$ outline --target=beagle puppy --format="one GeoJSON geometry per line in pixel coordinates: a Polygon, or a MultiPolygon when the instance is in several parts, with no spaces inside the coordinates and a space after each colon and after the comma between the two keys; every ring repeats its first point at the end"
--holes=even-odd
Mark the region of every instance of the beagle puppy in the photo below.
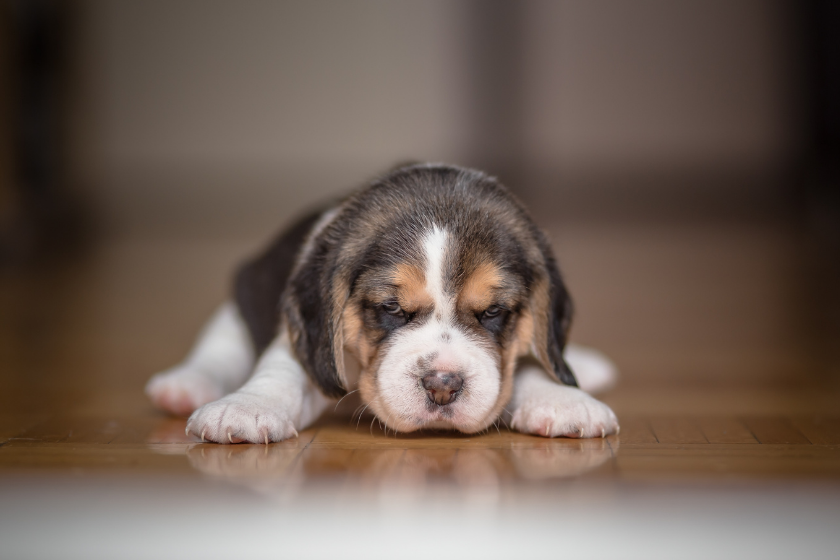
{"type": "Polygon", "coordinates": [[[243,265],[235,277],[233,300],[221,306],[205,327],[190,355],[181,365],[153,377],[145,389],[155,406],[174,414],[190,415],[186,433],[217,443],[270,443],[296,436],[337,399],[357,390],[364,404],[388,429],[405,432],[428,428],[477,433],[504,419],[512,429],[541,436],[598,437],[618,433],[619,425],[611,409],[587,393],[607,387],[616,375],[611,363],[595,351],[565,345],[573,308],[547,240],[520,203],[495,179],[475,170],[445,165],[422,164],[403,167],[387,174],[326,212],[305,218],[283,234],[261,255],[243,265]]]}

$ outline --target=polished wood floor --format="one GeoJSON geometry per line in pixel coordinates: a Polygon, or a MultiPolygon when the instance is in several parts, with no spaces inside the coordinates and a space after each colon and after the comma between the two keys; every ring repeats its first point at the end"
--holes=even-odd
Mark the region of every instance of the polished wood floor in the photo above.
{"type": "Polygon", "coordinates": [[[840,480],[840,396],[827,365],[812,360],[801,319],[790,312],[809,303],[797,300],[796,246],[783,229],[766,226],[727,228],[719,226],[587,226],[551,230],[578,306],[577,339],[608,351],[622,368],[622,383],[605,398],[621,419],[622,434],[602,440],[543,439],[510,432],[503,426],[473,437],[449,433],[385,434],[371,417],[352,418],[352,403],[325,417],[295,440],[267,446],[215,446],[184,436],[184,420],[164,416],[147,403],[141,389],[149,374],[178,362],[204,318],[224,296],[231,266],[257,244],[250,240],[123,240],[104,243],[82,256],[28,270],[5,271],[0,288],[2,348],[0,355],[0,475],[12,473],[155,473],[238,479],[271,476],[304,484],[335,480],[403,481],[414,485],[428,479],[460,484],[549,485],[558,480],[589,478],[617,481],[692,480],[840,480]]]}
{"type": "Polygon", "coordinates": [[[480,541],[451,542],[449,556],[467,546],[458,557],[511,557],[525,541],[531,551],[563,549],[590,558],[594,542],[605,556],[656,547],[665,559],[675,547],[694,542],[687,557],[707,557],[728,542],[725,557],[832,557],[840,543],[833,527],[840,516],[840,411],[836,356],[811,320],[821,295],[805,274],[796,236],[778,226],[588,224],[550,228],[578,309],[572,339],[600,348],[614,358],[621,370],[621,384],[604,397],[621,419],[621,434],[601,440],[546,439],[510,432],[503,425],[478,435],[437,432],[386,434],[371,416],[353,417],[354,404],[347,402],[290,441],[268,445],[214,445],[184,435],[185,419],[168,417],[152,408],[141,391],[148,376],[181,360],[203,320],[224,297],[233,264],[260,244],[258,239],[125,239],[104,241],[81,256],[0,274],[0,557],[129,557],[227,557],[248,550],[252,557],[275,557],[276,550],[265,534],[280,534],[294,557],[392,557],[396,546],[407,557],[422,557],[421,548],[405,548],[416,528],[432,518],[457,516],[459,529],[483,536],[480,541]],[[235,548],[225,548],[227,540],[190,538],[220,524],[238,537],[235,548]],[[325,523],[338,538],[325,540],[311,529],[325,523]],[[645,536],[653,525],[662,529],[656,540],[645,536]],[[372,525],[383,529],[375,541],[368,539],[372,525]],[[341,545],[349,538],[358,548],[341,545]]]}
{"type": "Polygon", "coordinates": [[[542,439],[511,432],[504,428],[471,436],[449,433],[385,434],[372,418],[326,417],[314,427],[303,431],[299,438],[276,444],[223,446],[199,442],[184,435],[185,420],[161,418],[152,413],[140,416],[121,415],[99,416],[67,415],[20,417],[5,421],[4,441],[0,453],[0,469],[4,472],[78,473],[82,471],[118,473],[129,478],[132,474],[173,473],[246,480],[251,477],[294,480],[299,484],[351,480],[422,485],[429,479],[466,486],[534,484],[583,477],[616,481],[687,480],[691,481],[785,479],[829,480],[840,479],[840,417],[827,415],[701,416],[674,415],[656,416],[624,415],[621,434],[601,440],[542,439]]]}

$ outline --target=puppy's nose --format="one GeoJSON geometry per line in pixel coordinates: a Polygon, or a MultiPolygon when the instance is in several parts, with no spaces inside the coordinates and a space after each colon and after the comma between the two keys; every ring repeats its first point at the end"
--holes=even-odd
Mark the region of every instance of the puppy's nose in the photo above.
{"type": "Polygon", "coordinates": [[[428,399],[438,405],[446,405],[454,401],[463,384],[463,380],[461,376],[455,373],[447,372],[438,372],[422,377],[423,388],[425,388],[428,399]]]}

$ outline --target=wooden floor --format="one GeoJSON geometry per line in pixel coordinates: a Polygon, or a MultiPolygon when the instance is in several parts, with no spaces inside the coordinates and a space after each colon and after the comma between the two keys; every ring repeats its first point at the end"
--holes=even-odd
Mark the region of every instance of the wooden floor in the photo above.
{"type": "MultiPolygon", "coordinates": [[[[621,435],[595,440],[547,439],[510,432],[503,426],[480,435],[428,432],[404,435],[384,432],[372,417],[353,418],[351,404],[328,414],[294,440],[268,445],[210,445],[184,435],[185,421],[155,412],[141,392],[148,376],[181,360],[202,321],[224,296],[230,267],[259,244],[254,241],[123,239],[104,243],[80,257],[27,270],[5,270],[0,280],[0,516],[23,527],[13,511],[28,511],[35,520],[43,513],[30,504],[82,503],[98,489],[111,497],[132,488],[177,488],[178,504],[191,503],[206,494],[236,505],[243,495],[259,501],[304,502],[329,490],[331,497],[401,496],[407,505],[439,498],[480,499],[492,510],[512,504],[589,503],[593,496],[613,505],[614,523],[632,522],[641,496],[679,493],[681,505],[717,492],[750,491],[755,506],[750,515],[764,515],[768,495],[774,511],[796,501],[800,488],[814,494],[804,509],[814,512],[818,501],[836,521],[840,508],[840,398],[832,357],[815,348],[805,311],[813,306],[799,273],[796,240],[780,227],[671,226],[573,226],[550,229],[578,305],[578,323],[572,339],[604,349],[622,368],[622,383],[603,399],[613,407],[621,422],[621,435]]],[[[171,509],[165,502],[149,508],[150,519],[171,509]]],[[[49,557],[62,551],[43,548],[28,557],[49,557]]],[[[832,531],[812,541],[838,544],[832,531]]],[[[29,551],[19,538],[17,551],[29,551]]],[[[56,528],[67,520],[54,518],[56,528]]]]}
{"type": "Polygon", "coordinates": [[[296,484],[316,484],[358,480],[380,484],[403,483],[422,486],[427,480],[464,486],[542,484],[572,478],[625,481],[654,481],[663,479],[711,482],[717,480],[840,480],[840,417],[821,415],[709,416],[622,416],[622,435],[593,440],[543,439],[511,432],[504,428],[483,434],[469,436],[453,433],[385,434],[372,418],[364,417],[358,422],[348,417],[328,416],[293,440],[275,444],[225,446],[200,442],[184,435],[185,420],[161,418],[151,412],[143,416],[116,415],[104,416],[49,415],[12,418],[4,422],[4,441],[0,450],[0,469],[7,474],[15,472],[40,473],[118,473],[123,476],[157,473],[228,478],[234,482],[247,482],[248,477],[294,480],[296,484]]]}

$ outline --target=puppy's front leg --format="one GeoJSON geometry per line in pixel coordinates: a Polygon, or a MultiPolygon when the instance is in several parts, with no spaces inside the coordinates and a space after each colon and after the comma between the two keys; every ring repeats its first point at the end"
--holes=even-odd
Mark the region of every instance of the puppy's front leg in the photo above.
{"type": "Polygon", "coordinates": [[[238,390],[216,401],[206,404],[194,412],[187,422],[187,432],[203,439],[220,443],[234,443],[243,442],[264,443],[280,441],[298,435],[298,431],[313,422],[323,411],[329,401],[318,391],[292,353],[287,335],[281,335],[267,349],[259,361],[252,377],[238,390]]]}
{"type": "Polygon", "coordinates": [[[510,426],[519,431],[547,437],[556,437],[560,436],[580,438],[603,437],[610,434],[617,434],[619,430],[617,418],[609,407],[578,388],[562,385],[548,377],[548,375],[539,365],[528,363],[519,367],[514,382],[514,391],[509,408],[511,417],[510,426]]]}

